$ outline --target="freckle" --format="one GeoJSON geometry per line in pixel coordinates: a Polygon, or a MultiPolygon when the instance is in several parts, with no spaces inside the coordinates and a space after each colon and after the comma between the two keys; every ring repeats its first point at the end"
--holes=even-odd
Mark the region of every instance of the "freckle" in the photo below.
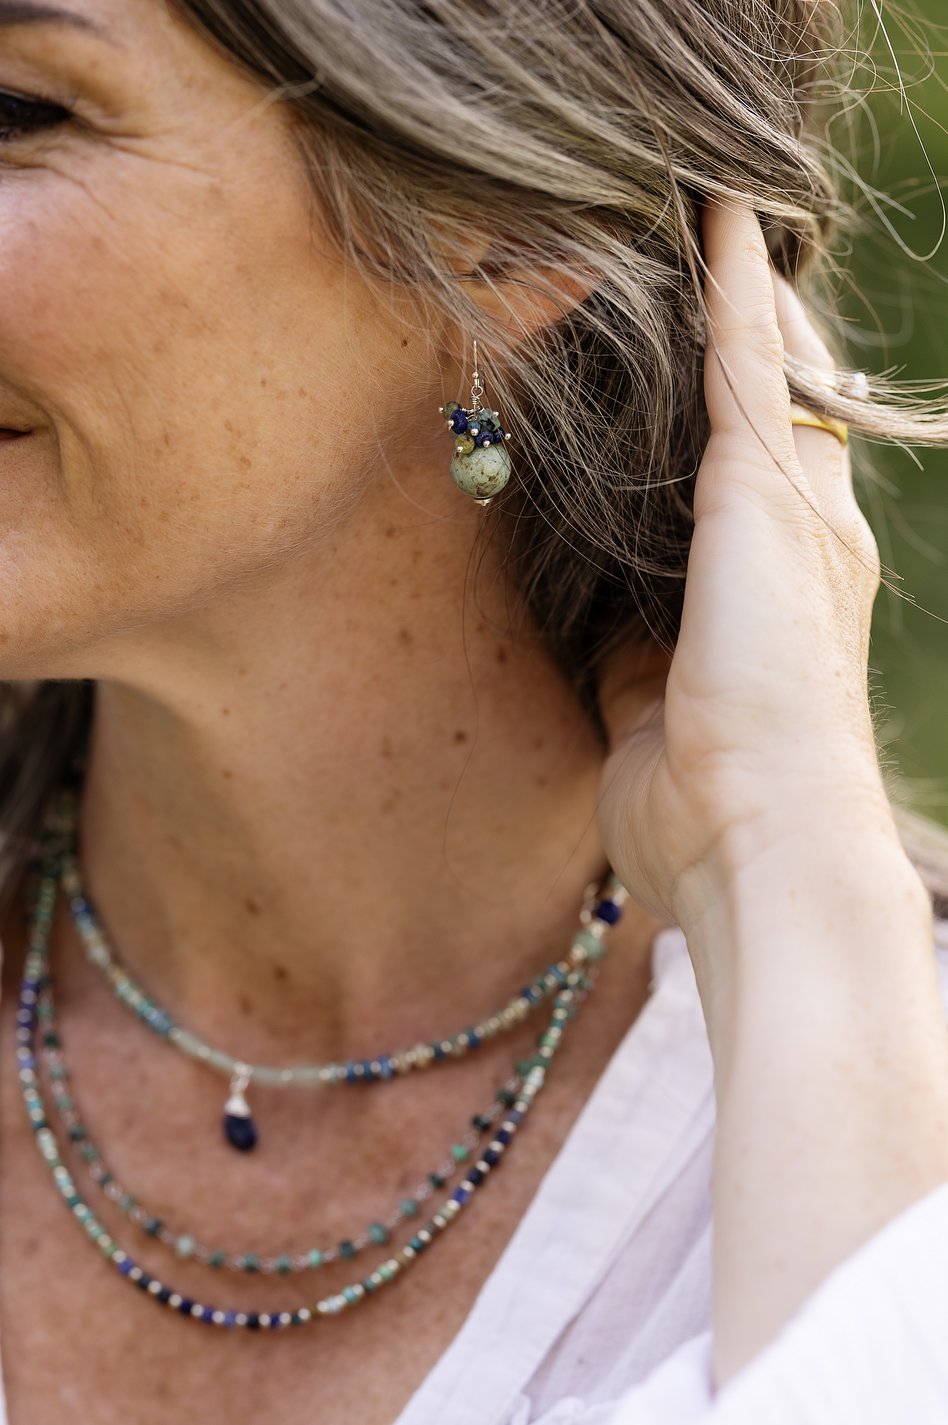
{"type": "Polygon", "coordinates": [[[536,736],[533,741],[533,747],[538,750],[544,747],[544,738],[541,736],[536,736]]]}
{"type": "Polygon", "coordinates": [[[508,660],[508,653],[507,649],[499,645],[496,650],[496,661],[500,664],[505,664],[508,660]]]}
{"type": "Polygon", "coordinates": [[[163,434],[163,442],[165,446],[169,446],[171,443],[171,437],[169,432],[165,431],[163,434]]]}
{"type": "Polygon", "coordinates": [[[273,969],[275,979],[279,981],[283,981],[287,980],[289,976],[286,968],[279,964],[274,964],[273,969]]]}
{"type": "Polygon", "coordinates": [[[408,346],[409,343],[408,338],[403,338],[401,341],[401,345],[403,348],[408,346]]]}
{"type": "Polygon", "coordinates": [[[231,421],[225,419],[224,424],[224,429],[228,431],[233,431],[233,425],[231,421]]]}
{"type": "Polygon", "coordinates": [[[244,899],[244,904],[247,911],[253,915],[260,915],[260,905],[253,897],[249,896],[244,899]]]}
{"type": "Polygon", "coordinates": [[[247,1014],[251,1013],[251,1005],[247,996],[241,992],[238,995],[238,1001],[239,1007],[242,1013],[247,1014]]]}
{"type": "Polygon", "coordinates": [[[549,779],[547,775],[541,774],[536,779],[536,785],[539,787],[545,787],[548,785],[549,779]]]}
{"type": "Polygon", "coordinates": [[[414,643],[414,638],[410,630],[406,627],[402,627],[399,631],[398,636],[398,641],[405,646],[410,646],[414,643]]]}
{"type": "Polygon", "coordinates": [[[307,393],[306,389],[301,386],[298,389],[298,393],[300,397],[306,397],[307,393]]]}
{"type": "Polygon", "coordinates": [[[381,804],[380,811],[384,814],[390,813],[396,806],[401,796],[400,790],[395,789],[385,801],[381,804]]]}
{"type": "Polygon", "coordinates": [[[395,535],[395,525],[389,525],[385,527],[384,532],[385,536],[390,538],[395,535]]]}
{"type": "Polygon", "coordinates": [[[222,708],[222,711],[221,709],[223,715],[229,715],[230,711],[229,708],[222,708]]]}
{"type": "Polygon", "coordinates": [[[382,757],[387,759],[392,757],[392,747],[390,739],[386,737],[382,742],[380,751],[382,757]]]}
{"type": "Polygon", "coordinates": [[[389,587],[395,588],[399,586],[399,581],[397,577],[393,577],[389,579],[389,587]]]}
{"type": "Polygon", "coordinates": [[[465,743],[468,739],[468,733],[463,729],[455,731],[453,740],[457,744],[465,743]]]}
{"type": "Polygon", "coordinates": [[[239,667],[237,671],[240,676],[245,676],[247,673],[247,669],[244,667],[239,667]]]}
{"type": "Polygon", "coordinates": [[[245,456],[239,456],[239,464],[241,468],[246,469],[251,467],[251,460],[245,456]]]}
{"type": "Polygon", "coordinates": [[[229,769],[222,769],[222,775],[224,779],[231,779],[233,775],[232,771],[229,769]]]}

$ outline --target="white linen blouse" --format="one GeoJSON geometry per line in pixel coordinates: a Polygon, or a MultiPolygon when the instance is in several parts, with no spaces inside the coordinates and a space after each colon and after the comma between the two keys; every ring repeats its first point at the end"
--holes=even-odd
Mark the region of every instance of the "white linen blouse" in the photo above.
{"type": "MultiPolygon", "coordinates": [[[[654,937],[652,994],[612,1057],[458,1333],[392,1425],[948,1425],[948,1182],[910,1206],[831,1272],[771,1343],[716,1393],[711,1386],[710,1179],[714,1125],[712,1062],[694,974],[682,930],[669,926],[654,937]]],[[[948,920],[938,920],[934,948],[948,1012],[948,920]]],[[[0,1425],[7,1420],[0,1363],[0,1425]]]]}

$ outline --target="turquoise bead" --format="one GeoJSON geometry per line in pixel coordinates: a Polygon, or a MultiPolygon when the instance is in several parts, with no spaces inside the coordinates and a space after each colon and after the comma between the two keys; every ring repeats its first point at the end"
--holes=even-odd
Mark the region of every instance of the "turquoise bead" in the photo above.
{"type": "Polygon", "coordinates": [[[413,1217],[418,1214],[419,1208],[417,1201],[412,1198],[405,1198],[400,1205],[400,1211],[403,1217],[413,1217]]]}
{"type": "Polygon", "coordinates": [[[450,469],[451,478],[460,490],[477,499],[490,498],[497,494],[506,486],[511,474],[511,459],[502,441],[488,446],[476,447],[469,454],[453,456],[450,469]]]}

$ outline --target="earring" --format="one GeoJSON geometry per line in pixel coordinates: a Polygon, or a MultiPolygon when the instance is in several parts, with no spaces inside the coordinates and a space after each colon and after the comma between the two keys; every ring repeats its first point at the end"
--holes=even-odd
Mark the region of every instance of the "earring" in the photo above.
{"type": "Polygon", "coordinates": [[[511,461],[504,444],[512,437],[500,425],[497,412],[480,404],[484,391],[477,368],[477,343],[475,339],[471,394],[473,404],[467,409],[454,400],[439,407],[439,412],[446,420],[450,431],[456,436],[455,449],[450,468],[451,477],[458,488],[484,506],[505,487],[511,475],[511,461]]]}

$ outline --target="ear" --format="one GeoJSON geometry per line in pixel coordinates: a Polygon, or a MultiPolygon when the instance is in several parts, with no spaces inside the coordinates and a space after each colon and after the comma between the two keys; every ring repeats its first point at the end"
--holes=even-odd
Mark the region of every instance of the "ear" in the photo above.
{"type": "Polygon", "coordinates": [[[597,274],[566,271],[559,263],[510,265],[510,242],[504,243],[502,234],[485,232],[480,226],[470,226],[460,232],[452,226],[449,240],[445,241],[444,255],[460,284],[483,311],[491,327],[505,329],[511,340],[517,342],[559,321],[588,297],[600,280],[597,274]]]}

